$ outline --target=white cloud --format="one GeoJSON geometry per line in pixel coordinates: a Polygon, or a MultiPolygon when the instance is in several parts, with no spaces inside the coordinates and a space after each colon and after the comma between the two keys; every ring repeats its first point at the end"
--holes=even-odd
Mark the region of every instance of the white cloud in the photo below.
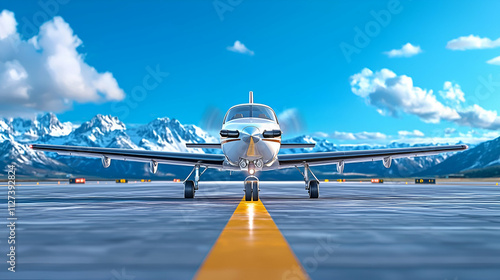
{"type": "Polygon", "coordinates": [[[444,131],[445,135],[450,135],[455,133],[458,131],[454,128],[446,128],[444,131]]]}
{"type": "Polygon", "coordinates": [[[500,65],[500,56],[499,56],[497,57],[496,57],[487,61],[488,64],[496,65],[500,65]]]}
{"type": "MultiPolygon", "coordinates": [[[[432,90],[427,90],[414,86],[412,78],[404,75],[399,76],[387,68],[374,73],[369,69],[365,68],[361,72],[354,75],[350,78],[351,89],[354,94],[364,98],[367,104],[376,107],[377,111],[383,115],[387,115],[397,117],[401,112],[418,116],[423,122],[437,123],[443,120],[453,122],[463,126],[488,129],[500,129],[500,118],[495,111],[487,110],[476,104],[465,108],[456,105],[451,107],[438,101],[432,90]]],[[[451,89],[455,98],[461,101],[462,97],[462,93],[459,86],[445,83],[445,96],[451,89]]]]}
{"type": "Polygon", "coordinates": [[[2,40],[10,36],[15,33],[16,33],[16,29],[17,23],[12,12],[7,10],[3,10],[0,14],[0,40],[2,40]]]}
{"type": "Polygon", "coordinates": [[[398,76],[389,69],[382,69],[381,71],[373,73],[370,69],[365,68],[359,73],[351,76],[351,89],[355,94],[364,98],[368,104],[377,107],[380,113],[391,116],[397,117],[401,111],[410,114],[416,115],[426,122],[437,123],[442,119],[451,120],[459,118],[458,113],[451,108],[445,106],[437,100],[432,90],[428,91],[418,87],[414,87],[412,78],[404,75],[398,76]]]}
{"type": "Polygon", "coordinates": [[[485,133],[484,132],[483,137],[492,139],[500,137],[500,132],[496,131],[490,131],[485,133]]]}
{"type": "Polygon", "coordinates": [[[449,81],[446,81],[443,86],[443,90],[439,92],[442,97],[446,100],[452,104],[458,104],[462,102],[465,102],[465,95],[463,91],[461,89],[460,85],[453,83],[449,81]]]}
{"type": "Polygon", "coordinates": [[[73,32],[70,26],[60,17],[56,17],[40,26],[40,30],[38,35],[28,40],[22,40],[16,30],[16,21],[12,12],[4,10],[0,15],[0,97],[3,101],[0,105],[0,112],[5,115],[20,115],[45,111],[54,111],[58,112],[70,109],[73,102],[85,103],[90,102],[95,103],[114,100],[121,100],[126,96],[110,72],[99,73],[95,68],[85,63],[83,54],[79,53],[77,49],[83,43],[73,32]]]}
{"type": "Polygon", "coordinates": [[[452,40],[448,42],[446,48],[453,50],[462,50],[479,49],[483,49],[500,47],[500,39],[492,40],[486,37],[482,38],[471,34],[471,35],[467,36],[463,36],[452,40]]]}
{"type": "Polygon", "coordinates": [[[386,139],[387,135],[384,134],[379,132],[360,132],[356,133],[346,132],[340,132],[336,131],[330,134],[326,134],[331,138],[341,140],[373,140],[386,139]]]}
{"type": "Polygon", "coordinates": [[[346,141],[350,145],[365,145],[367,144],[386,145],[393,142],[400,143],[406,143],[411,145],[416,144],[455,144],[460,143],[475,144],[490,140],[495,138],[500,137],[500,131],[486,131],[479,129],[479,131],[474,129],[464,132],[459,132],[454,128],[446,128],[443,135],[443,130],[436,129],[427,136],[422,132],[418,130],[410,131],[398,131],[398,135],[388,135],[378,132],[361,132],[357,133],[347,132],[339,132],[337,131],[333,133],[317,132],[312,135],[316,137],[333,139],[341,142],[346,141]]]}
{"type": "Polygon", "coordinates": [[[251,55],[254,55],[254,51],[250,50],[243,44],[238,40],[236,41],[235,41],[233,46],[229,46],[228,45],[227,50],[234,52],[251,55]]]}
{"type": "Polygon", "coordinates": [[[416,55],[422,52],[422,50],[420,46],[415,46],[410,43],[406,43],[408,44],[403,45],[401,49],[394,49],[383,53],[385,54],[389,57],[411,57],[416,55]]]}
{"type": "Polygon", "coordinates": [[[418,130],[414,130],[412,131],[398,131],[398,135],[401,137],[424,137],[424,133],[418,130]]]}

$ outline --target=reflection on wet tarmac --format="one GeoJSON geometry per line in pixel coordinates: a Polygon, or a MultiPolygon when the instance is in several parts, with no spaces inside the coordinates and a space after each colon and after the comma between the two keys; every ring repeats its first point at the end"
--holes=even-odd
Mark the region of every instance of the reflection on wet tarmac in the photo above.
{"type": "MultiPolygon", "coordinates": [[[[320,199],[309,199],[302,182],[261,182],[260,199],[311,279],[497,279],[500,272],[500,188],[494,184],[481,184],[411,185],[388,183],[374,185],[361,183],[321,183],[320,199]]],[[[243,197],[242,182],[202,182],[196,199],[183,200],[183,185],[178,183],[162,182],[131,184],[97,184],[89,182],[85,185],[30,184],[17,187],[17,214],[19,219],[17,231],[18,272],[8,274],[6,268],[0,272],[0,279],[121,279],[192,279],[215,243],[243,197]]],[[[256,220],[249,214],[246,227],[255,232],[256,220]]],[[[3,237],[0,241],[1,252],[8,251],[3,237]]],[[[7,228],[1,227],[0,236],[7,236],[7,228]]],[[[6,205],[1,203],[1,213],[6,213],[6,205]]],[[[6,200],[6,192],[2,192],[2,199],[6,200]]]]}

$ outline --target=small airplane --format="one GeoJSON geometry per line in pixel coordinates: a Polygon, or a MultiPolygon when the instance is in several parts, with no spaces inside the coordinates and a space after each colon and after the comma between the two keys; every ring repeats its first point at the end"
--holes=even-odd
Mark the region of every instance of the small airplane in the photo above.
{"type": "Polygon", "coordinates": [[[220,143],[187,143],[186,148],[222,149],[223,154],[210,154],[184,153],[138,150],[54,145],[35,144],[29,146],[33,149],[46,152],[55,152],[61,155],[96,157],[101,158],[104,168],[109,167],[112,159],[130,161],[149,162],[150,172],[154,174],[158,171],[158,163],[175,165],[194,166],[192,170],[184,181],[184,198],[193,198],[199,187],[200,178],[208,168],[215,168],[221,170],[246,171],[249,175],[244,182],[245,201],[259,200],[259,180],[255,175],[257,171],[264,171],[296,167],[304,178],[305,186],[310,198],[319,198],[319,181],[310,168],[311,166],[328,165],[336,164],[338,173],[342,173],[346,163],[375,161],[381,160],[385,168],[390,168],[393,159],[400,158],[433,155],[445,152],[454,152],[468,149],[468,145],[455,145],[420,147],[367,150],[289,154],[278,154],[280,149],[299,148],[313,148],[315,143],[281,143],[282,132],[276,114],[269,106],[253,103],[253,92],[249,92],[249,103],[236,105],[230,108],[225,115],[220,132],[220,143]],[[194,180],[188,180],[194,172],[194,180]],[[302,172],[298,167],[304,167],[302,172]]]}

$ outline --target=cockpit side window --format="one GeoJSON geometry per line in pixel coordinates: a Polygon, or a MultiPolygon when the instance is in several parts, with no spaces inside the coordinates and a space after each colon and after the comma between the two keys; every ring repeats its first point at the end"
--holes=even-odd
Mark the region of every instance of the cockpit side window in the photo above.
{"type": "Polygon", "coordinates": [[[225,122],[241,118],[258,118],[270,120],[276,122],[276,117],[273,111],[269,108],[265,106],[257,105],[242,105],[231,108],[226,115],[225,122]]]}

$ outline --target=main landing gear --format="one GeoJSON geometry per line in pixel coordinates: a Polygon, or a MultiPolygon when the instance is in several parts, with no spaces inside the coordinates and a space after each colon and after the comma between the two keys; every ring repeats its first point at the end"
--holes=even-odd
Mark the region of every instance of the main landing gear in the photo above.
{"type": "Polygon", "coordinates": [[[309,196],[311,198],[318,198],[319,196],[319,181],[309,167],[308,163],[304,163],[304,172],[303,172],[296,166],[295,166],[303,176],[304,177],[305,185],[305,189],[308,190],[309,196]],[[309,172],[314,178],[314,179],[309,180],[309,172]]]}
{"type": "Polygon", "coordinates": [[[208,168],[209,167],[205,167],[205,168],[200,174],[200,165],[195,165],[195,166],[184,181],[184,198],[194,198],[196,190],[198,190],[198,184],[201,176],[205,173],[208,168]],[[188,180],[193,173],[194,172],[195,173],[194,180],[188,180]]]}
{"type": "Polygon", "coordinates": [[[245,179],[244,183],[245,201],[254,201],[258,201],[259,199],[259,181],[257,177],[253,176],[249,176],[245,179]]]}

